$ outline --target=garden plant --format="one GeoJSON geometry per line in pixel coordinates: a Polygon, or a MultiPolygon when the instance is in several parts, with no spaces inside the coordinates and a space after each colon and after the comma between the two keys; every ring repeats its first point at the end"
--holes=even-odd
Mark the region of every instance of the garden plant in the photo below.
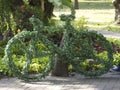
{"type": "Polygon", "coordinates": [[[61,76],[68,76],[69,74],[69,68],[70,64],[72,66],[72,70],[83,75],[93,77],[99,76],[107,72],[112,65],[113,56],[112,53],[112,49],[111,45],[107,39],[101,34],[98,33],[94,31],[82,30],[81,31],[77,30],[71,25],[71,20],[72,22],[75,18],[75,13],[74,9],[71,9],[71,13],[70,15],[66,15],[62,14],[59,18],[65,23],[63,27],[59,27],[45,26],[43,24],[39,19],[33,16],[29,19],[33,26],[33,31],[29,31],[24,29],[21,33],[19,33],[9,40],[6,46],[4,60],[6,60],[10,70],[12,71],[14,75],[20,79],[27,80],[36,80],[43,78],[51,73],[52,75],[61,76]],[[59,30],[63,30],[63,34],[59,44],[56,44],[45,35],[46,30],[55,30],[55,29],[59,30]],[[23,64],[20,66],[19,62],[23,64]],[[35,68],[32,72],[31,68],[32,69],[35,68]],[[98,47],[98,46],[102,46],[103,47],[98,47]],[[101,56],[105,55],[105,57],[101,56]],[[40,64],[36,64],[36,62],[38,63],[40,64]],[[17,46],[17,51],[16,49],[17,46]]]}

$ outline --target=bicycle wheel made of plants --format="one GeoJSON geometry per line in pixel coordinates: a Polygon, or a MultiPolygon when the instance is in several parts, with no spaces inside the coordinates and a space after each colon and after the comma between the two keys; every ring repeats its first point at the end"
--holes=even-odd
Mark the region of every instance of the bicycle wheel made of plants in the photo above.
{"type": "Polygon", "coordinates": [[[8,65],[10,69],[13,73],[14,75],[20,79],[26,80],[35,79],[33,80],[43,78],[48,75],[51,70],[52,62],[53,62],[51,58],[52,54],[51,50],[53,47],[53,45],[44,37],[41,36],[43,35],[37,36],[38,32],[36,31],[31,32],[27,31],[23,31],[15,36],[10,40],[9,40],[7,45],[5,49],[5,58],[7,59],[8,65]]]}
{"type": "Polygon", "coordinates": [[[71,41],[71,47],[70,52],[72,52],[70,56],[72,56],[71,63],[73,66],[74,70],[78,73],[83,74],[83,75],[92,77],[99,76],[109,71],[109,69],[112,65],[112,60],[113,60],[111,44],[109,43],[103,35],[98,33],[94,31],[89,31],[85,30],[87,31],[82,31],[75,33],[73,41],[71,41]]]}

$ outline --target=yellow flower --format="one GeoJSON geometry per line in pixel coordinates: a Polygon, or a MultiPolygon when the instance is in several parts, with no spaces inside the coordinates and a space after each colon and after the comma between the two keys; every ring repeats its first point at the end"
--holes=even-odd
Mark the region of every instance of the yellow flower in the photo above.
{"type": "Polygon", "coordinates": [[[20,33],[21,31],[21,29],[19,29],[18,28],[17,33],[20,33]]]}

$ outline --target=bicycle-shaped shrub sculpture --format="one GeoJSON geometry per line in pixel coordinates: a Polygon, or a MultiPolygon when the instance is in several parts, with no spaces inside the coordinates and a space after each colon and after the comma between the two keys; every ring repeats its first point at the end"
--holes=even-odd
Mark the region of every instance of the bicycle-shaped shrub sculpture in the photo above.
{"type": "Polygon", "coordinates": [[[30,21],[33,25],[33,31],[26,31],[24,30],[20,33],[16,35],[10,40],[9,40],[7,45],[5,49],[5,57],[7,60],[8,65],[10,69],[16,77],[26,80],[33,79],[40,79],[48,75],[53,68],[55,61],[54,57],[57,55],[61,58],[67,57],[65,58],[67,58],[65,62],[68,62],[73,68],[77,73],[80,73],[86,76],[98,76],[103,74],[107,72],[111,66],[113,57],[112,56],[112,51],[111,46],[104,36],[102,34],[98,34],[97,32],[85,30],[79,31],[75,30],[75,28],[71,25],[71,21],[74,20],[74,14],[73,12],[69,15],[61,15],[60,17],[62,21],[65,21],[64,29],[64,33],[61,46],[58,46],[51,41],[50,41],[48,37],[41,32],[47,29],[57,29],[54,27],[49,27],[43,26],[42,22],[38,19],[34,17],[30,17],[30,21]],[[37,70],[32,72],[31,73],[31,69],[33,69],[33,68],[37,70]],[[96,47],[99,46],[99,43],[102,47],[96,47]],[[101,49],[105,49],[101,51],[100,52],[101,49]],[[35,63],[37,62],[38,64],[35,63]]]}

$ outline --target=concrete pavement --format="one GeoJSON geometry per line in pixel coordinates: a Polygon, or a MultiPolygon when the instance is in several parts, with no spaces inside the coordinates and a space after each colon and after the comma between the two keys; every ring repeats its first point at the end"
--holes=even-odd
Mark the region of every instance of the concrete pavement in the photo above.
{"type": "Polygon", "coordinates": [[[93,30],[96,31],[99,33],[102,33],[105,37],[116,38],[116,39],[120,39],[120,32],[115,32],[103,30],[93,30]]]}
{"type": "Polygon", "coordinates": [[[4,78],[0,80],[0,90],[120,90],[120,73],[114,74],[116,73],[107,73],[100,77],[96,78],[88,78],[80,75],[76,75],[73,77],[55,77],[49,76],[46,78],[42,80],[35,82],[25,82],[20,80],[16,78],[4,78]]]}

